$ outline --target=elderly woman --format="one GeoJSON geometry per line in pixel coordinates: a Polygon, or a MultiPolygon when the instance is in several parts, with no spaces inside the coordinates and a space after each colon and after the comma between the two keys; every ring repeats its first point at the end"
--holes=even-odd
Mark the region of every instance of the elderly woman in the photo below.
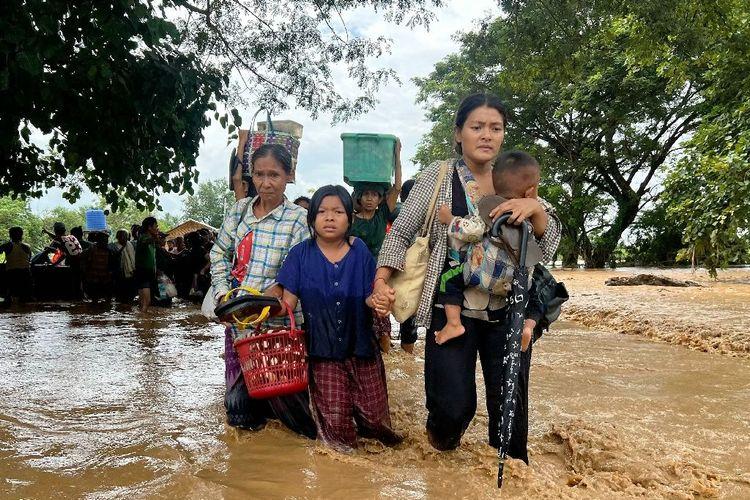
{"type": "MultiPolygon", "coordinates": [[[[240,199],[230,211],[210,252],[212,282],[217,299],[236,286],[244,285],[268,294],[280,296],[281,290],[276,284],[276,276],[290,249],[308,237],[306,210],[286,199],[285,190],[292,172],[292,157],[284,147],[276,144],[265,144],[256,150],[251,158],[253,184],[259,195],[240,199]]],[[[251,399],[248,394],[233,341],[247,333],[228,326],[225,333],[225,378],[226,384],[225,403],[228,425],[252,430],[262,428],[268,417],[276,417],[292,430],[312,438],[316,437],[316,428],[310,413],[307,393],[266,400],[251,399]]],[[[271,326],[287,326],[288,318],[270,319],[271,326]]],[[[295,311],[296,324],[302,324],[302,316],[299,311],[295,311]]]]}
{"type": "MultiPolygon", "coordinates": [[[[508,325],[505,297],[491,296],[474,288],[466,288],[461,314],[465,334],[440,345],[435,342],[435,333],[446,325],[445,311],[434,301],[440,274],[447,259],[447,227],[435,218],[430,235],[431,254],[421,299],[414,319],[416,327],[427,327],[425,354],[425,385],[428,414],[426,426],[430,443],[439,451],[458,448],[462,436],[475,415],[477,402],[476,375],[476,359],[479,354],[484,376],[489,423],[489,443],[496,448],[500,445],[497,430],[499,426],[503,378],[502,364],[505,348],[505,336],[508,325]]],[[[447,204],[455,216],[463,217],[476,212],[476,205],[482,196],[494,194],[492,179],[492,166],[501,149],[507,122],[507,113],[501,102],[493,95],[475,94],[464,99],[456,113],[454,135],[455,147],[459,157],[448,163],[448,170],[439,189],[436,209],[447,204]]],[[[428,167],[418,179],[385,240],[380,253],[374,288],[378,310],[382,312],[389,309],[393,299],[393,292],[388,283],[394,270],[403,270],[406,251],[429,215],[429,205],[441,168],[441,162],[428,167]]],[[[536,238],[545,259],[550,259],[560,240],[560,223],[546,202],[532,198],[510,200],[499,206],[495,213],[513,212],[512,221],[519,224],[524,220],[531,221],[536,238]]],[[[512,442],[510,446],[512,457],[514,448],[512,442]]]]}

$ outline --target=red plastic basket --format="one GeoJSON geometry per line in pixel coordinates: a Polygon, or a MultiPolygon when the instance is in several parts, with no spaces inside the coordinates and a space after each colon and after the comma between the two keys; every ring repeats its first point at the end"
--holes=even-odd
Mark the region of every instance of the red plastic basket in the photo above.
{"type": "Polygon", "coordinates": [[[291,319],[291,327],[287,330],[270,331],[254,335],[238,341],[234,345],[238,355],[247,389],[251,398],[261,399],[282,396],[297,393],[305,390],[308,385],[308,370],[304,331],[296,328],[294,316],[289,306],[284,304],[291,319]]]}

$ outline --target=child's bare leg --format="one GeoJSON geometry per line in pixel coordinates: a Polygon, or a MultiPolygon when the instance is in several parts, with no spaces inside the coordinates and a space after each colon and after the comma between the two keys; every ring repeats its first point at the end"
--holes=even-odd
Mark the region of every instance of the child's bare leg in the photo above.
{"type": "Polygon", "coordinates": [[[460,317],[461,307],[460,305],[446,304],[444,306],[447,322],[443,329],[435,333],[436,342],[439,346],[449,340],[460,336],[465,333],[465,329],[461,323],[460,317]]]}

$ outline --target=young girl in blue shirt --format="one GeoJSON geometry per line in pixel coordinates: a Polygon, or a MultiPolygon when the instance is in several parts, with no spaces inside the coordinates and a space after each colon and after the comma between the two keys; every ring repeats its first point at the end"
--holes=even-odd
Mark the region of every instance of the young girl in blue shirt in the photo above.
{"type": "Polygon", "coordinates": [[[376,264],[369,250],[362,240],[349,236],[353,216],[352,199],[344,187],[328,185],[321,188],[313,195],[308,215],[311,237],[291,249],[278,274],[277,281],[284,288],[283,299],[293,310],[299,300],[305,320],[310,370],[310,396],[320,439],[337,449],[348,450],[355,448],[357,435],[378,439],[387,444],[398,444],[402,439],[391,427],[384,367],[373,328],[373,315],[371,297],[376,264]]]}

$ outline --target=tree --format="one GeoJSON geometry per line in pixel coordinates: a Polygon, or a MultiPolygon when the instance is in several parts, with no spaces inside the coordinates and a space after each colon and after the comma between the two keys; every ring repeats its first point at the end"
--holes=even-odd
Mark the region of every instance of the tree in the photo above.
{"type": "Polygon", "coordinates": [[[133,200],[139,210],[157,207],[160,192],[191,192],[198,175],[195,163],[204,128],[215,119],[233,135],[242,121],[235,109],[223,114],[216,108],[246,99],[277,110],[287,105],[287,99],[316,115],[322,110],[330,111],[334,119],[343,119],[373,107],[377,88],[394,74],[389,69],[367,70],[368,59],[381,55],[390,45],[383,37],[371,40],[349,31],[343,21],[343,12],[370,5],[394,21],[426,25],[431,18],[425,0],[285,0],[274,2],[255,0],[166,0],[161,2],[120,0],[108,2],[74,2],[31,0],[6,0],[0,8],[0,164],[0,195],[37,197],[52,186],[62,187],[69,202],[79,198],[82,186],[104,196],[115,212],[123,200],[133,200]],[[333,85],[333,68],[339,64],[361,90],[361,95],[347,99],[333,85]],[[241,88],[232,83],[232,78],[242,82],[241,88]]]}
{"type": "Polygon", "coordinates": [[[31,210],[28,201],[24,200],[16,200],[4,196],[0,200],[0,241],[4,242],[9,240],[8,229],[17,225],[24,229],[24,242],[28,244],[35,250],[39,250],[47,243],[48,239],[42,232],[42,224],[40,219],[31,210]]]}
{"type": "Polygon", "coordinates": [[[632,242],[624,248],[628,255],[628,263],[639,266],[659,266],[676,262],[678,254],[682,248],[682,238],[685,231],[685,226],[681,221],[670,215],[670,207],[666,201],[666,197],[662,195],[652,207],[641,212],[631,228],[630,238],[632,242]]]}
{"type": "MultiPolygon", "coordinates": [[[[724,154],[704,153],[699,149],[693,151],[677,165],[666,180],[664,196],[669,204],[669,214],[676,223],[685,227],[682,240],[687,245],[678,257],[692,262],[693,266],[701,262],[713,277],[717,277],[717,269],[724,268],[731,263],[741,263],[747,258],[750,247],[748,236],[750,232],[750,134],[745,128],[736,144],[736,150],[724,154]]],[[[716,133],[721,131],[721,122],[714,122],[700,132],[716,133]]],[[[702,137],[698,135],[694,142],[701,144],[702,137]]]]}
{"type": "Polygon", "coordinates": [[[185,201],[184,217],[202,222],[218,229],[223,223],[226,212],[235,203],[234,194],[227,190],[226,183],[222,178],[198,184],[197,193],[188,197],[185,201]]]}
{"type": "Polygon", "coordinates": [[[665,2],[600,0],[589,2],[558,2],[553,11],[544,0],[503,0],[504,16],[483,22],[476,31],[462,34],[460,52],[437,64],[432,74],[416,81],[420,88],[419,100],[427,105],[434,127],[422,142],[416,159],[422,164],[449,153],[452,112],[463,95],[478,90],[493,91],[509,103],[512,119],[506,146],[529,149],[543,159],[543,167],[550,183],[563,189],[557,197],[566,235],[590,267],[604,267],[625,230],[635,221],[640,210],[658,195],[658,175],[675,156],[681,142],[698,128],[716,103],[737,92],[738,78],[717,79],[716,69],[729,61],[737,64],[737,74],[747,74],[749,61],[738,56],[743,49],[726,32],[736,32],[741,40],[750,29],[750,23],[732,23],[748,7],[736,0],[699,1],[669,0],[665,2]]]}

